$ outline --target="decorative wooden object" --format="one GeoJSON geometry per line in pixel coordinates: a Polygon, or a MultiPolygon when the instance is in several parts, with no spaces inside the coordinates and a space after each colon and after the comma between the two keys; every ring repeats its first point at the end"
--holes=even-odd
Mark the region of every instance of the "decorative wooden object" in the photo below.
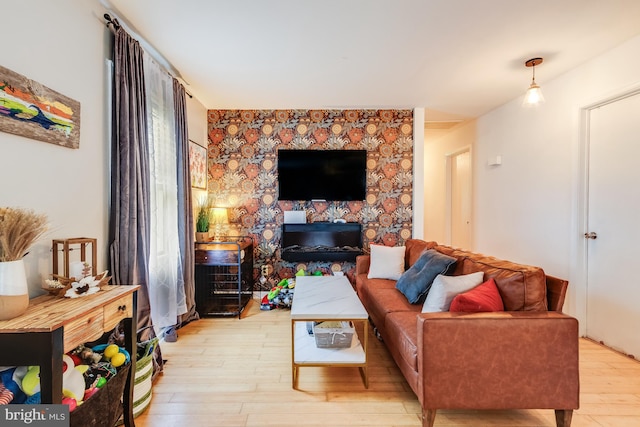
{"type": "Polygon", "coordinates": [[[85,262],[87,261],[86,250],[87,252],[87,245],[91,245],[91,259],[92,275],[97,275],[97,239],[93,238],[70,238],[68,239],[54,239],[52,244],[53,264],[52,274],[54,278],[58,278],[59,258],[58,253],[63,251],[63,259],[64,273],[61,275],[65,278],[69,278],[70,262],[70,252],[79,249],[80,251],[80,261],[85,262]],[[75,245],[79,245],[78,249],[71,247],[75,245]]]}
{"type": "Polygon", "coordinates": [[[18,73],[0,66],[0,103],[5,107],[4,114],[0,114],[0,131],[6,132],[74,149],[79,148],[80,125],[80,103],[18,73]]]}

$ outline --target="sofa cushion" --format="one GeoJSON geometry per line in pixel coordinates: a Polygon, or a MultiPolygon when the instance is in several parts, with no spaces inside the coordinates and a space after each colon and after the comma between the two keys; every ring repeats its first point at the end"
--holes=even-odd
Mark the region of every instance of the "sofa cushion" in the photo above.
{"type": "Polygon", "coordinates": [[[433,282],[422,308],[422,313],[433,312],[440,312],[449,311],[450,305],[455,296],[463,292],[465,292],[474,288],[483,282],[484,273],[481,271],[465,275],[457,276],[450,276],[438,275],[433,282]]]}
{"type": "Polygon", "coordinates": [[[457,259],[457,261],[455,265],[452,269],[448,271],[447,275],[462,275],[462,262],[464,258],[466,258],[469,253],[466,251],[454,248],[444,245],[437,245],[433,248],[439,252],[457,259]]]}
{"type": "Polygon", "coordinates": [[[356,292],[360,295],[363,291],[367,292],[365,288],[371,289],[378,288],[384,288],[395,289],[396,281],[387,279],[368,279],[366,274],[358,274],[355,279],[356,287],[356,292]]]}
{"type": "Polygon", "coordinates": [[[370,303],[371,297],[370,295],[372,290],[377,289],[389,289],[394,290],[397,294],[398,292],[395,288],[396,281],[391,280],[387,279],[368,279],[366,274],[359,274],[356,279],[356,292],[365,307],[368,309],[370,303]]]}
{"type": "Polygon", "coordinates": [[[405,268],[407,269],[413,265],[420,257],[425,250],[435,248],[438,244],[435,242],[428,242],[423,240],[417,239],[407,239],[405,242],[406,251],[405,258],[405,268]]]}
{"type": "Polygon", "coordinates": [[[416,313],[420,313],[420,306],[414,304],[410,304],[406,298],[396,288],[369,288],[367,292],[368,296],[367,298],[369,303],[370,313],[381,313],[383,318],[388,312],[405,311],[411,311],[416,313]]]}
{"type": "Polygon", "coordinates": [[[483,270],[485,274],[485,279],[494,278],[502,299],[505,311],[547,311],[547,302],[545,273],[541,268],[514,263],[483,255],[469,253],[463,261],[462,275],[483,270]]]}
{"type": "Polygon", "coordinates": [[[450,266],[456,262],[456,258],[445,255],[433,249],[428,249],[423,252],[419,258],[398,280],[396,284],[396,288],[405,295],[408,301],[413,304],[418,303],[423,296],[427,293],[437,275],[446,273],[450,266]]]}
{"type": "Polygon", "coordinates": [[[406,250],[405,246],[398,246],[394,247],[381,245],[370,244],[370,265],[368,275],[369,279],[379,278],[384,279],[398,280],[405,270],[405,254],[406,250]]]}
{"type": "Polygon", "coordinates": [[[392,312],[413,312],[416,314],[420,312],[420,306],[410,304],[404,296],[395,288],[368,288],[363,296],[362,300],[373,323],[380,329],[384,329],[387,315],[392,312]]]}
{"type": "Polygon", "coordinates": [[[500,294],[493,278],[491,278],[469,291],[456,295],[450,305],[450,312],[495,312],[504,310],[504,306],[500,294]]]}

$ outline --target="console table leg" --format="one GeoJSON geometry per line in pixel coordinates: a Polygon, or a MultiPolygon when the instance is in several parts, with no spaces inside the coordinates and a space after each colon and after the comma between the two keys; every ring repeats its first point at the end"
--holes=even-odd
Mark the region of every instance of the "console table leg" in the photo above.
{"type": "Polygon", "coordinates": [[[40,366],[41,400],[42,404],[60,404],[62,400],[62,374],[63,364],[62,359],[64,335],[62,326],[51,331],[26,333],[17,332],[5,333],[0,333],[0,349],[11,349],[11,351],[0,351],[0,366],[10,366],[35,365],[40,366]]]}
{"type": "Polygon", "coordinates": [[[131,364],[124,389],[123,398],[123,423],[125,427],[135,427],[133,412],[133,401],[137,355],[137,292],[133,294],[132,317],[123,319],[122,323],[125,335],[125,340],[124,344],[125,348],[129,353],[131,357],[131,364]]]}
{"type": "Polygon", "coordinates": [[[62,362],[63,344],[63,328],[59,328],[49,333],[38,333],[30,335],[36,338],[36,346],[41,353],[42,363],[40,363],[41,393],[41,402],[45,403],[60,404],[62,401],[62,391],[63,387],[62,378],[63,360],[62,362]]]}

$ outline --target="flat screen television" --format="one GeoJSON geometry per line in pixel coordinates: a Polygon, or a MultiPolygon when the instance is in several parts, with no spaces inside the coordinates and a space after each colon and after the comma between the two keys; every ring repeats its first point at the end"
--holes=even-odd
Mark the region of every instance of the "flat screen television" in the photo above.
{"type": "Polygon", "coordinates": [[[277,162],[279,200],[314,200],[341,201],[364,200],[366,195],[366,150],[329,150],[279,149],[277,162]]]}

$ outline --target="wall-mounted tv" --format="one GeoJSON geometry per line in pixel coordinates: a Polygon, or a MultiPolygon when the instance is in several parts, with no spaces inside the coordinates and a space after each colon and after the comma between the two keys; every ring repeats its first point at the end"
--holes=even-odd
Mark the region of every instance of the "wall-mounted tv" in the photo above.
{"type": "Polygon", "coordinates": [[[316,200],[339,201],[364,200],[366,195],[366,150],[329,150],[279,149],[278,154],[278,187],[280,200],[316,200]]]}

